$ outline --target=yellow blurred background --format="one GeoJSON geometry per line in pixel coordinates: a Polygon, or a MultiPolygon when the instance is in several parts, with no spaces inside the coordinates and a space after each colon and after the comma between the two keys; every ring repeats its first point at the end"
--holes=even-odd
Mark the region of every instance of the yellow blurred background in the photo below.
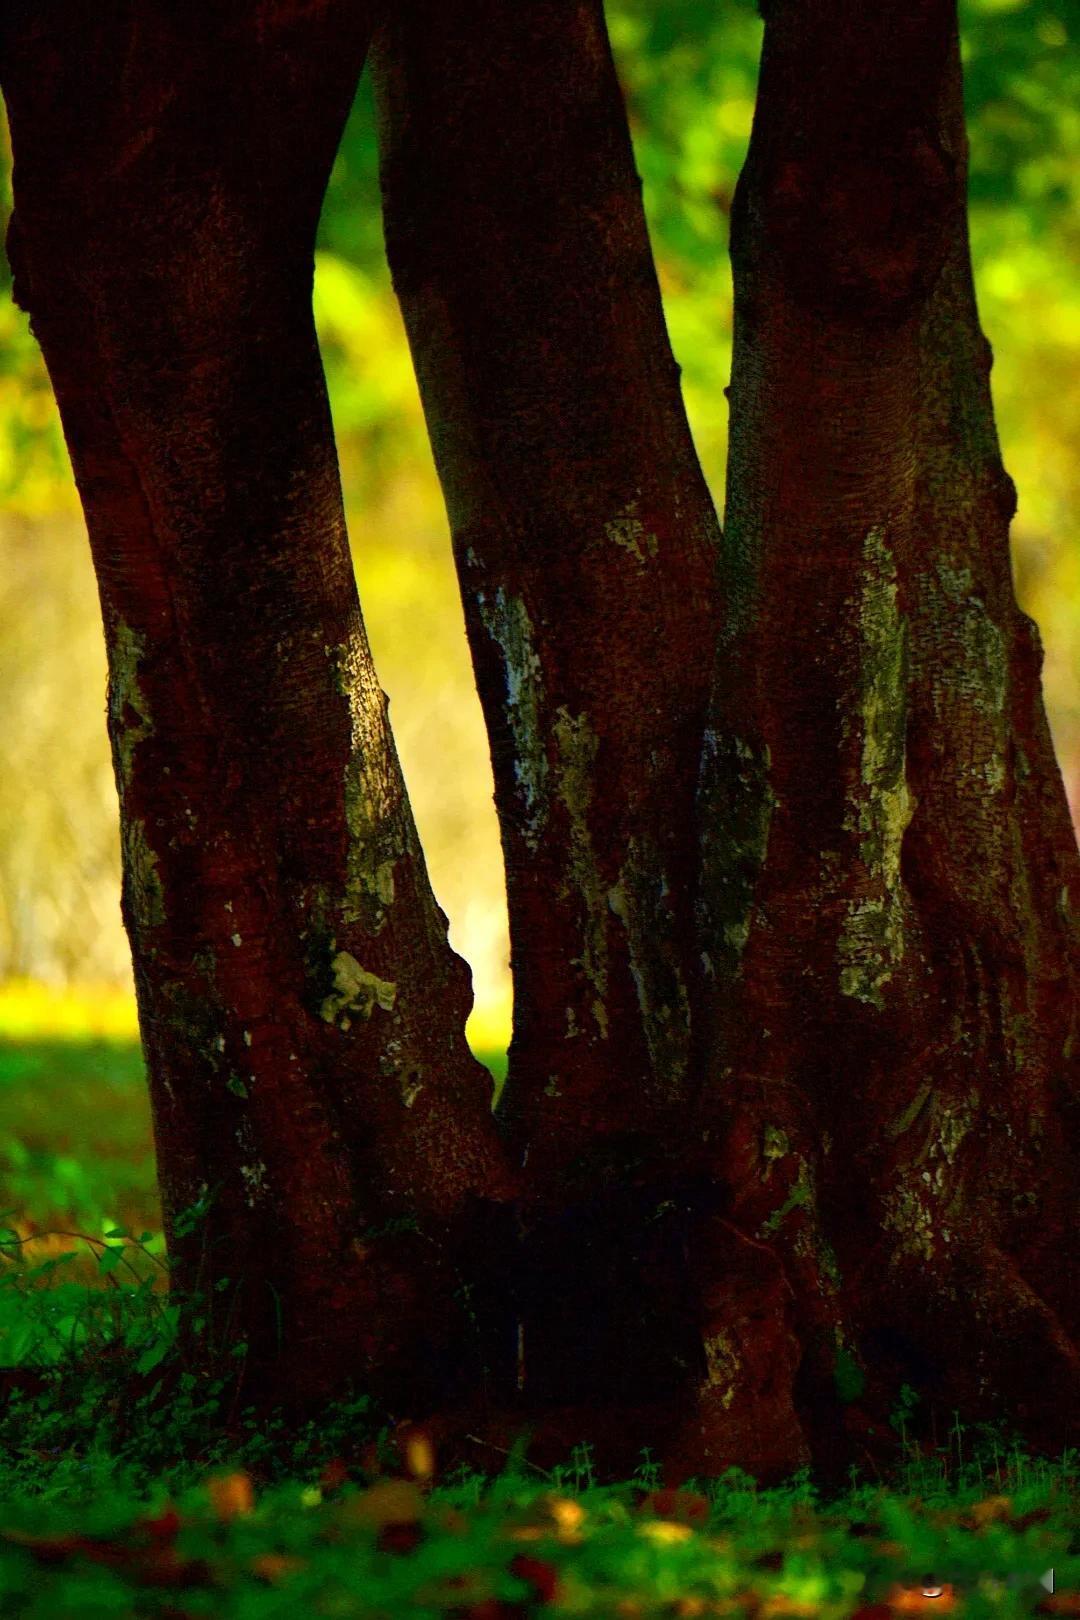
{"type": "MultiPolygon", "coordinates": [[[[120,1033],[134,1029],[128,952],[120,921],[116,803],[104,724],[105,660],[85,533],[46,373],[6,279],[0,296],[0,1030],[120,1033]]],[[[471,674],[440,492],[432,467],[405,339],[382,259],[375,152],[368,91],[362,86],[328,193],[317,260],[315,307],[333,405],[358,582],[379,676],[391,699],[391,719],[437,896],[451,919],[451,940],[472,966],[475,986],[474,1045],[494,1049],[509,1037],[510,1000],[505,908],[487,745],[471,674]]],[[[1073,0],[973,0],[962,8],[972,150],[972,235],[983,325],[995,348],[994,393],[1005,461],[1020,490],[1013,557],[1019,599],[1044,632],[1046,701],[1075,819],[1080,822],[1080,22],[1073,0]]],[[[730,201],[751,120],[760,24],[750,4],[692,0],[616,0],[607,10],[632,123],[669,323],[699,453],[718,504],[722,502],[731,304],[726,247],[730,201]]],[[[10,207],[10,161],[4,137],[0,204],[10,207]]]]}

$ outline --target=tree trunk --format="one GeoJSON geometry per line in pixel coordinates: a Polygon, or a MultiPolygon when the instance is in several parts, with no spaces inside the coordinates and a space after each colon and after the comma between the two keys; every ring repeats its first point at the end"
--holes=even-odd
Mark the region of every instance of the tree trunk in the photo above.
{"type": "Polygon", "coordinates": [[[431,898],[356,600],[309,294],[315,219],[365,46],[363,15],[346,5],[62,4],[5,11],[2,76],[16,157],[12,268],[51,369],[90,530],[110,655],[110,724],[122,812],[125,888],[171,1250],[180,1282],[224,1303],[261,1394],[315,1403],[354,1376],[414,1406],[471,1394],[484,1362],[566,1441],[596,1435],[621,1470],[642,1442],[664,1449],[671,1472],[842,1466],[908,1381],[946,1416],[1008,1418],[1031,1443],[1059,1447],[1080,1415],[1080,1339],[1077,853],[1041,707],[1037,636],[1012,599],[1006,537],[1015,499],[1000,464],[966,242],[961,85],[953,3],[771,0],[754,137],[735,205],[736,330],[728,523],[716,590],[716,526],[682,414],[600,5],[412,0],[393,9],[378,51],[388,239],[451,518],[506,850],[517,1002],[504,1153],[462,1033],[469,986],[431,898]],[[474,1290],[488,1345],[473,1347],[455,1290],[474,1290]],[[521,1243],[490,1207],[516,1196],[521,1243]],[[210,1216],[190,1230],[182,1212],[209,1198],[210,1216]]]}
{"type": "Polygon", "coordinates": [[[90,534],[109,656],[109,727],[121,807],[124,917],[131,941],[173,1281],[203,1293],[211,1323],[198,1355],[244,1343],[249,1395],[307,1405],[341,1392],[350,1378],[415,1400],[438,1354],[444,1369],[467,1367],[448,1233],[478,1195],[498,1198],[509,1186],[490,1111],[490,1083],[463,1040],[471,990],[429,886],[357,600],[310,296],[317,213],[368,42],[366,6],[269,0],[224,6],[66,2],[6,8],[2,78],[15,154],[15,210],[9,240],[17,301],[30,312],[55,388],[90,534]],[[194,1224],[182,1213],[209,1201],[209,1215],[194,1224]]]}
{"type": "Polygon", "coordinates": [[[693,1070],[692,1006],[700,973],[693,923],[694,793],[717,628],[715,568],[718,527],[689,433],[662,311],[622,101],[599,0],[506,5],[500,0],[407,0],[388,8],[373,45],[388,256],[406,324],[450,524],[476,678],[489,733],[507,882],[514,990],[514,1026],[502,1115],[516,1163],[528,1163],[522,1246],[511,1259],[515,1374],[527,1404],[626,1401],[670,1377],[670,1349],[660,1343],[677,1307],[641,1286],[648,1222],[664,1199],[657,1159],[670,1150],[693,1070]]]}
{"type": "Polygon", "coordinates": [[[844,1401],[866,1386],[848,1427],[888,1409],[901,1380],[964,1423],[1005,1415],[1032,1444],[1063,1445],[1080,1417],[1080,1182],[1078,854],[1042,708],[1038,632],[1014,603],[1007,545],[1015,492],[1001,465],[989,393],[990,349],[978,326],[966,231],[966,148],[953,0],[865,7],[848,0],[769,3],[757,112],[733,219],[736,318],[723,583],[731,614],[722,644],[702,781],[704,947],[715,972],[715,1047],[698,1111],[705,1151],[737,1229],[769,1249],[780,1281],[760,1323],[744,1326],[760,1284],[729,1283],[717,1261],[707,1377],[679,1448],[686,1465],[705,1469],[753,1455],[835,1457],[844,1401]]]}

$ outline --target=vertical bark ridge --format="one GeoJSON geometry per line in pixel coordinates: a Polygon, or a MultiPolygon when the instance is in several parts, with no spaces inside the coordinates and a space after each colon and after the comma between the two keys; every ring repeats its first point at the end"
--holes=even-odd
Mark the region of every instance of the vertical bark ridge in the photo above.
{"type": "Polygon", "coordinates": [[[9,244],[17,289],[50,368],[90,534],[109,653],[109,726],[121,805],[125,920],[131,940],[174,1279],[207,1292],[229,1276],[233,1334],[248,1343],[250,1389],[303,1404],[341,1391],[352,1376],[392,1390],[435,1375],[428,1336],[460,1337],[447,1227],[477,1200],[510,1188],[490,1112],[490,1082],[463,1041],[471,987],[430,889],[364,630],[347,545],[332,430],[310,304],[314,232],[325,183],[362,64],[369,22],[363,7],[260,5],[211,9],[72,5],[13,8],[5,23],[3,88],[12,124],[16,204],[9,244]],[[202,1198],[212,1200],[207,1221],[188,1234],[179,1215],[202,1198]]]}
{"type": "MultiPolygon", "coordinates": [[[[846,1401],[849,1432],[866,1416],[840,1388],[865,1385],[869,1409],[882,1415],[902,1379],[967,1421],[1003,1414],[1035,1443],[1059,1441],[1080,1401],[1075,1269],[1077,1070],[1077,851],[1042,709],[1036,632],[1015,606],[1007,554],[1013,490],[1002,469],[988,387],[989,349],[978,328],[965,229],[966,153],[954,6],[945,0],[866,10],[779,0],[768,7],[757,116],[732,222],[736,312],[729,483],[722,576],[734,612],[721,652],[702,777],[704,947],[717,969],[717,1045],[700,1115],[735,1221],[775,1247],[792,1285],[800,1359],[779,1396],[750,1367],[718,1380],[723,1393],[757,1400],[797,1458],[802,1428],[817,1458],[828,1454],[846,1401]]],[[[739,1442],[709,1374],[691,1435],[704,1462],[739,1442]]]]}
{"type": "Polygon", "coordinates": [[[690,1084],[691,1008],[699,969],[691,937],[693,783],[717,620],[714,583],[716,520],[689,435],[663,318],[621,98],[598,0],[518,6],[411,0],[390,9],[373,45],[388,255],[405,319],[450,522],[478,686],[489,732],[507,877],[515,1000],[514,1031],[503,1114],[537,1191],[547,1183],[586,1188],[602,1168],[604,1137],[644,1137],[676,1112],[690,1084]]]}
{"type": "MultiPolygon", "coordinates": [[[[690,438],[649,246],[637,173],[599,0],[508,6],[494,0],[410,0],[388,7],[372,45],[387,247],[448,512],[477,685],[488,729],[506,873],[514,990],[514,1030],[500,1120],[524,1176],[518,1233],[509,1234],[490,1297],[512,1394],[549,1426],[579,1410],[582,1439],[604,1408],[623,1412],[669,1402],[694,1347],[682,1230],[688,1220],[678,1124],[694,1080],[693,1012],[701,971],[693,933],[694,789],[717,624],[715,515],[690,438]]],[[[643,1415],[639,1443],[656,1443],[657,1421],[643,1415]]]]}

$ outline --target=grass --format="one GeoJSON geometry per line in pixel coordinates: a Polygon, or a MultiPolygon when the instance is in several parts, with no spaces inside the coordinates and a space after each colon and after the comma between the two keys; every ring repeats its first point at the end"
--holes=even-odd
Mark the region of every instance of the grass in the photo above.
{"type": "Polygon", "coordinates": [[[21,1033],[0,1045],[0,1304],[0,1614],[23,1620],[94,1620],[98,1616],[209,1616],[256,1620],[264,1616],[448,1617],[475,1620],[561,1613],[586,1617],[731,1615],[882,1619],[912,1611],[982,1616],[1080,1612],[1080,1454],[1033,1460],[997,1430],[971,1435],[957,1426],[936,1449],[910,1441],[911,1402],[901,1401],[892,1421],[905,1442],[905,1474],[890,1486],[853,1476],[847,1492],[827,1500],[806,1474],[767,1492],[739,1473],[665,1492],[647,1455],[633,1480],[605,1488],[595,1482],[587,1447],[566,1468],[546,1474],[515,1453],[498,1475],[442,1475],[423,1434],[394,1451],[359,1396],[299,1435],[243,1417],[231,1441],[222,1440],[223,1385],[179,1374],[160,1398],[175,1321],[161,1282],[163,1263],[149,1121],[138,1048],[114,1032],[90,1039],[21,1033]],[[1056,1591],[1048,1594],[1038,1577],[1053,1565],[1056,1591]]]}

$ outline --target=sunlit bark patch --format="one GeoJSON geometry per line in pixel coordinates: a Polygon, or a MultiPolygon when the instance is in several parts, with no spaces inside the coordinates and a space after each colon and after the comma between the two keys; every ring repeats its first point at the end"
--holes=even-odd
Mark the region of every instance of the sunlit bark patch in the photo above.
{"type": "Polygon", "coordinates": [[[348,1013],[365,1020],[371,1017],[376,1007],[388,1012],[393,1009],[398,989],[393,982],[384,980],[363,968],[349,952],[339,951],[332,961],[333,990],[322,1002],[319,1015],[328,1023],[338,1022],[339,1027],[348,1028],[348,1013]]]}
{"type": "Polygon", "coordinates": [[[647,531],[639,514],[639,501],[631,502],[604,526],[605,537],[612,543],[624,549],[643,567],[658,556],[658,543],[656,535],[647,531]]]}
{"type": "Polygon", "coordinates": [[[147,840],[146,825],[142,818],[122,818],[121,835],[125,892],[132,917],[139,928],[155,928],[166,921],[164,888],[160,874],[158,856],[147,840]]]}
{"type": "Polygon", "coordinates": [[[476,599],[482,622],[499,649],[502,658],[506,693],[506,715],[515,743],[515,775],[526,813],[525,841],[535,851],[547,816],[547,790],[548,764],[541,721],[543,694],[540,680],[541,664],[534,645],[533,627],[525,602],[499,586],[492,597],[478,591],[476,599]]]}
{"type": "Polygon", "coordinates": [[[148,701],[139,683],[138,665],[145,652],[146,640],[121,619],[116,624],[111,637],[107,638],[109,673],[108,711],[119,789],[122,794],[131,781],[132,761],[135,749],[153,730],[148,701]]]}
{"type": "Polygon", "coordinates": [[[882,529],[873,526],[868,533],[863,548],[863,578],[857,613],[859,673],[856,710],[844,720],[844,734],[858,732],[860,745],[859,784],[845,820],[845,831],[859,836],[859,852],[871,889],[850,902],[838,943],[841,993],[883,1009],[883,988],[904,955],[904,901],[900,881],[900,854],[904,835],[916,805],[907,781],[905,732],[907,724],[909,663],[907,623],[899,608],[896,563],[882,529]]]}

